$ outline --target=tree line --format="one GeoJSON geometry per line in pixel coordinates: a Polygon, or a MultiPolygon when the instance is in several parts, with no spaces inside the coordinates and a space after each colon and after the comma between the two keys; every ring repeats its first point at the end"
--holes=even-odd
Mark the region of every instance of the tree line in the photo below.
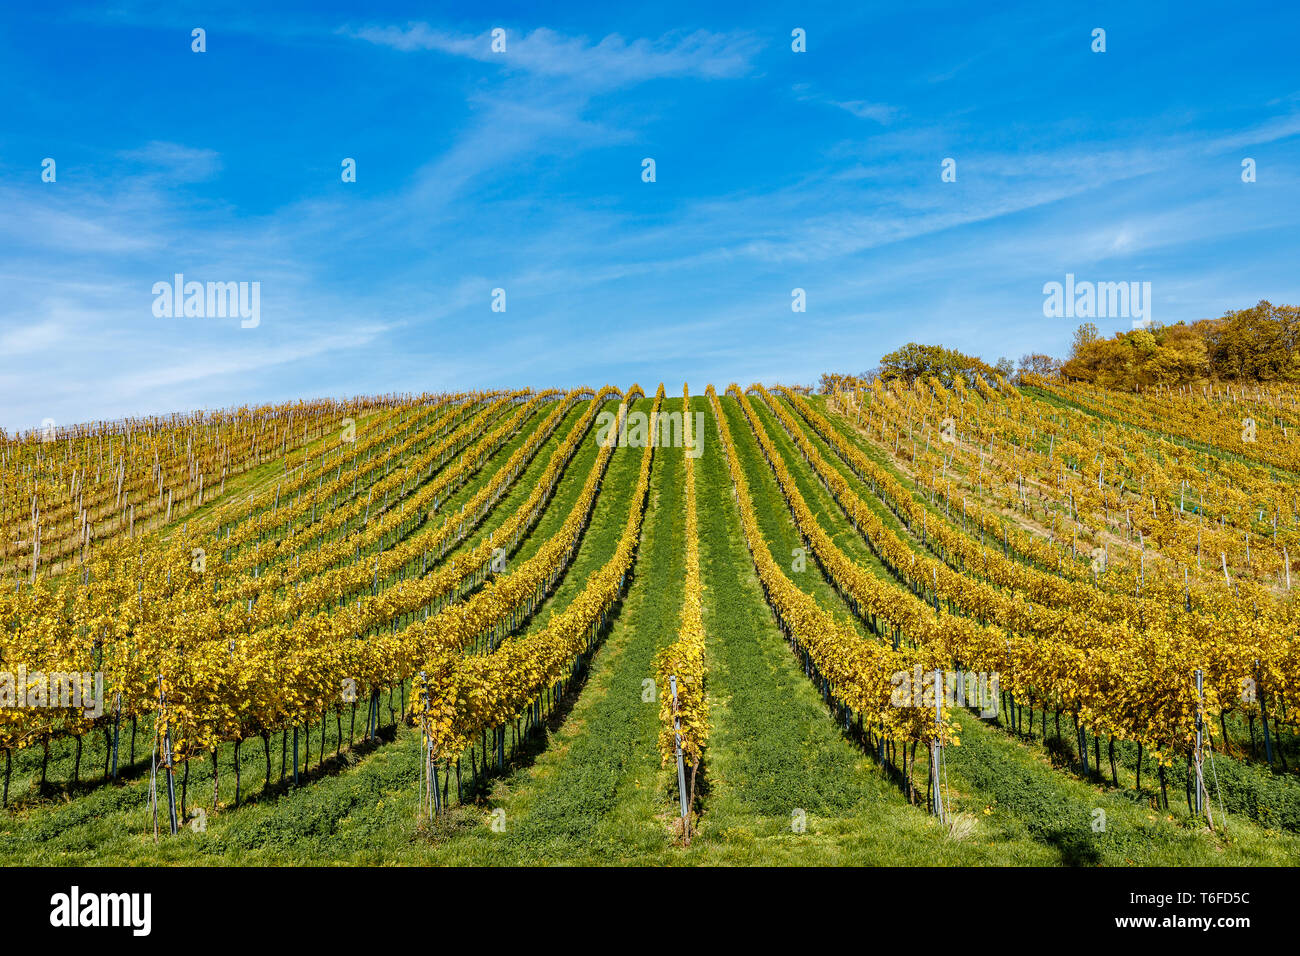
{"type": "Polygon", "coordinates": [[[998,375],[1017,384],[1027,374],[1088,382],[1105,387],[1126,389],[1219,381],[1248,382],[1300,382],[1300,308],[1261,301],[1252,308],[1227,312],[1220,318],[1138,328],[1103,339],[1093,323],[1085,323],[1076,330],[1069,355],[1063,361],[1042,353],[1026,353],[1017,363],[1004,356],[991,365],[978,358],[947,347],[911,342],[881,357],[879,366],[857,374],[827,373],[821,376],[819,388],[823,393],[843,388],[866,387],[876,380],[910,382],[932,376],[947,386],[959,377],[971,385],[978,376],[991,383],[998,375]]]}

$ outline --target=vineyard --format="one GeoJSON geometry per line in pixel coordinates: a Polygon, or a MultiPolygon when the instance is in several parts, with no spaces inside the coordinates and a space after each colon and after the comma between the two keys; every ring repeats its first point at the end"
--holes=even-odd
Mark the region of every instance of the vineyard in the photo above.
{"type": "Polygon", "coordinates": [[[1300,865],[1300,400],[1295,386],[1200,386],[1120,392],[1026,374],[1015,386],[997,374],[840,387],[822,394],[781,386],[483,391],[327,400],[51,428],[0,438],[0,862],[11,864],[291,863],[596,864],[1300,865]]]}

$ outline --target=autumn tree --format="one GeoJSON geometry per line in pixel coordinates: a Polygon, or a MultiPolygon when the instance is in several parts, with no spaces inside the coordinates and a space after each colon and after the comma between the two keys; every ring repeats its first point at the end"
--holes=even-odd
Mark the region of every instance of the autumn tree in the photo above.
{"type": "Polygon", "coordinates": [[[1033,375],[1048,378],[1054,377],[1059,374],[1061,367],[1061,361],[1045,353],[1028,353],[1021,356],[1017,376],[1017,381],[1025,375],[1033,375]]]}
{"type": "Polygon", "coordinates": [[[835,391],[869,387],[879,376],[879,370],[871,370],[854,375],[838,373],[825,373],[821,375],[818,390],[821,394],[829,394],[835,391]]]}
{"type": "Polygon", "coordinates": [[[920,378],[935,376],[946,386],[950,386],[956,377],[961,377],[969,383],[979,374],[990,380],[996,370],[977,357],[966,355],[956,350],[936,345],[924,345],[913,342],[883,356],[880,367],[880,377],[886,381],[900,379],[910,384],[920,378]]]}
{"type": "Polygon", "coordinates": [[[1110,339],[1100,339],[1095,326],[1087,322],[1076,330],[1070,355],[1060,370],[1065,377],[1114,388],[1170,386],[1214,380],[1253,381],[1300,381],[1300,308],[1261,302],[1252,308],[1228,313],[1218,319],[1155,326],[1117,333],[1110,339]]]}
{"type": "Polygon", "coordinates": [[[1219,319],[1201,323],[1209,362],[1216,378],[1255,381],[1294,381],[1300,379],[1300,308],[1293,306],[1275,306],[1263,299],[1253,308],[1227,313],[1219,319]]]}

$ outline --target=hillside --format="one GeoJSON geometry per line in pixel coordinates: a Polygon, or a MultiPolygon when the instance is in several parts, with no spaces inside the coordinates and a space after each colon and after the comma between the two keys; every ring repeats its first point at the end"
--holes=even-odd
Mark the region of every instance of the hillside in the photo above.
{"type": "Polygon", "coordinates": [[[1300,660],[1293,567],[1300,544],[1296,386],[1182,387],[1123,393],[1026,374],[1018,388],[1000,377],[880,382],[813,395],[778,387],[671,393],[641,387],[393,396],[71,428],[3,439],[0,513],[0,744],[5,756],[0,862],[20,864],[552,864],[1297,865],[1300,861],[1300,660]],[[680,730],[689,813],[682,823],[674,731],[680,730]],[[74,704],[55,675],[88,675],[74,704]]]}

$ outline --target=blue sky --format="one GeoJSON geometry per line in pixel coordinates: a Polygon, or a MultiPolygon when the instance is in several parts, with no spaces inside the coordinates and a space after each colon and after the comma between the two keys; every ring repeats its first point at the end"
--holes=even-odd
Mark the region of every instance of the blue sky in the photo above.
{"type": "MultiPolygon", "coordinates": [[[[824,370],[861,371],[907,340],[938,342],[993,359],[1036,350],[1064,354],[1077,320],[1044,318],[1042,285],[1065,278],[1151,282],[1155,321],[1195,320],[1259,301],[1300,303],[1300,81],[1293,56],[1300,11],[1294,4],[689,4],[599,5],[336,3],[257,5],[122,2],[110,5],[5,5],[0,33],[0,427],[18,427],[302,397],[496,386],[656,383],[811,382],[824,370]],[[188,280],[260,282],[261,325],[245,330],[237,319],[155,317],[152,285],[180,273],[188,280]],[[340,181],[343,158],[357,160],[357,182],[340,181]],[[956,159],[957,182],[941,182],[941,160],[956,159]],[[806,289],[807,312],[791,312],[793,288],[806,289]],[[206,53],[190,51],[194,27],[206,30],[206,53]],[[1241,182],[1244,157],[1256,160],[1257,182],[1241,182]],[[807,52],[791,51],[792,29],[806,30],[807,52]],[[492,289],[506,289],[506,312],[491,311],[492,289]],[[490,51],[495,27],[506,30],[506,53],[490,51]],[[1091,52],[1095,27],[1106,29],[1106,53],[1091,52]],[[56,160],[56,182],[41,181],[43,158],[56,160]],[[643,158],[655,158],[656,182],[642,182],[643,158]]],[[[1127,319],[1101,319],[1103,332],[1131,327],[1127,319]]]]}

